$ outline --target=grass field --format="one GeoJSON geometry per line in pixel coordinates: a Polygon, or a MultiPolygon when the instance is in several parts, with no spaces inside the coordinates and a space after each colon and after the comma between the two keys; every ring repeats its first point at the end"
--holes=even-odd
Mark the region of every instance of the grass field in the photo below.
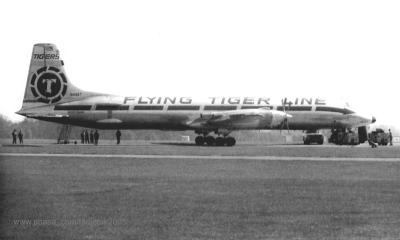
{"type": "Polygon", "coordinates": [[[384,146],[372,149],[366,144],[355,146],[338,146],[329,144],[323,145],[311,145],[307,146],[299,144],[288,145],[282,144],[271,145],[259,144],[253,144],[240,142],[235,147],[219,147],[197,146],[189,142],[157,142],[135,141],[125,141],[120,145],[116,145],[114,141],[102,140],[98,146],[90,144],[86,145],[78,144],[77,145],[71,144],[66,145],[60,144],[54,144],[54,140],[29,140],[25,141],[25,145],[11,145],[9,139],[0,139],[0,143],[3,147],[0,147],[0,153],[56,153],[60,154],[67,153],[100,154],[126,154],[149,155],[196,155],[207,156],[211,155],[232,156],[278,156],[301,157],[314,157],[367,158],[400,158],[400,145],[390,146],[384,146]]]}
{"type": "MultiPolygon", "coordinates": [[[[0,155],[0,214],[0,239],[383,239],[400,239],[400,162],[322,161],[259,161],[224,159],[216,160],[188,159],[149,159],[70,157],[40,157],[4,156],[0,155]]],[[[0,152],[97,153],[145,154],[222,155],[237,154],[246,155],[269,154],[282,156],[299,155],[309,156],[334,154],[345,157],[362,156],[398,157],[399,147],[371,149],[366,147],[302,146],[280,146],[240,145],[230,148],[184,146],[180,144],[156,144],[143,143],[130,146],[65,146],[59,145],[3,146],[0,152]]]]}

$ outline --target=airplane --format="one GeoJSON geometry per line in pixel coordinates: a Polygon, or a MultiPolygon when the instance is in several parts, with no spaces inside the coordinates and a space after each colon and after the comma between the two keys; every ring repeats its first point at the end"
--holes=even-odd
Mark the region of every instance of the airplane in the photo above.
{"type": "Polygon", "coordinates": [[[358,128],[360,142],[365,142],[367,138],[367,126],[377,120],[373,117],[360,116],[348,108],[328,105],[326,101],[320,98],[297,98],[293,99],[283,98],[274,102],[270,97],[213,97],[198,99],[190,97],[166,96],[161,97],[155,96],[146,97],[138,95],[125,97],[81,90],[73,85],[66,75],[59,51],[55,45],[50,43],[39,43],[34,45],[30,65],[22,107],[17,113],[24,116],[41,120],[96,129],[148,129],[171,130],[192,130],[198,135],[195,139],[196,145],[234,146],[237,140],[229,134],[233,131],[240,130],[262,130],[267,129],[284,130],[304,130],[310,133],[314,133],[321,129],[350,129],[358,128]]]}

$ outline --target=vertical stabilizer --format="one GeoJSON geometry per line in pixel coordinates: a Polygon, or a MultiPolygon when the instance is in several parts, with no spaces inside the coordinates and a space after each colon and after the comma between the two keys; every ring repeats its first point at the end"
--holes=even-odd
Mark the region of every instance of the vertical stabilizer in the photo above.
{"type": "Polygon", "coordinates": [[[64,68],[64,64],[60,57],[59,51],[54,44],[44,43],[34,44],[30,65],[23,103],[21,110],[37,107],[79,100],[88,96],[95,95],[95,93],[86,92],[81,90],[73,85],[71,83],[67,77],[64,68]]]}

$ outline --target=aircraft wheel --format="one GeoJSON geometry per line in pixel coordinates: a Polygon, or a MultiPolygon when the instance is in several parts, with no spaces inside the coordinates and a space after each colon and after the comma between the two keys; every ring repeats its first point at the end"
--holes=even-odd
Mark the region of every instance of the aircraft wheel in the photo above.
{"type": "Polygon", "coordinates": [[[227,136],[226,141],[227,146],[234,146],[236,142],[236,140],[232,137],[228,137],[227,136]]]}
{"type": "Polygon", "coordinates": [[[197,136],[195,139],[196,146],[197,145],[199,145],[200,146],[204,144],[205,140],[203,136],[197,136]]]}
{"type": "Polygon", "coordinates": [[[224,146],[225,144],[225,139],[221,137],[217,137],[215,141],[216,146],[224,146]]]}
{"type": "Polygon", "coordinates": [[[205,139],[205,142],[208,144],[206,145],[213,146],[215,143],[215,138],[211,136],[207,136],[205,139]]]}

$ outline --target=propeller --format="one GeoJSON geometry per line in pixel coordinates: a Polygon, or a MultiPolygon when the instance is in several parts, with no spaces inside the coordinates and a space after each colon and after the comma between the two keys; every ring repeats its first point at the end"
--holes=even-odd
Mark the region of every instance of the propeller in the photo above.
{"type": "Polygon", "coordinates": [[[286,129],[287,129],[289,134],[289,131],[290,133],[289,128],[288,118],[292,117],[292,116],[286,113],[286,106],[287,98],[283,98],[285,99],[282,99],[282,105],[284,114],[285,112],[285,117],[281,124],[280,129],[280,133],[285,125],[286,125],[286,129]]]}

